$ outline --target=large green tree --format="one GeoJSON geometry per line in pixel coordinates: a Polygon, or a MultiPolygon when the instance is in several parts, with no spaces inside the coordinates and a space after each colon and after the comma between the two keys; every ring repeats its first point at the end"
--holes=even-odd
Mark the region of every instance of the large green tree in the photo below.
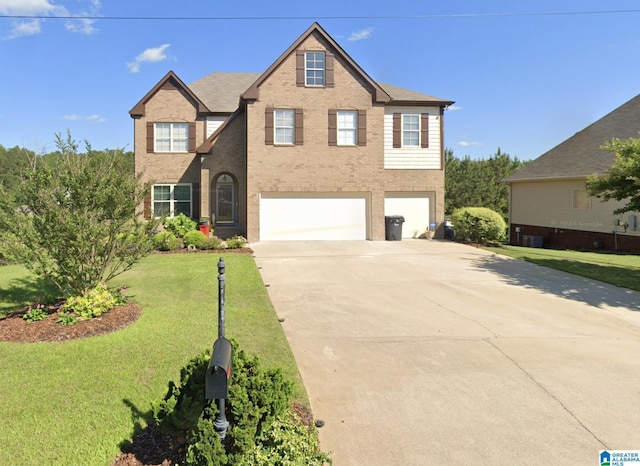
{"type": "Polygon", "coordinates": [[[496,153],[487,159],[474,160],[467,156],[461,159],[456,158],[450,148],[445,151],[445,213],[449,215],[458,208],[469,207],[484,207],[500,213],[504,218],[508,218],[509,198],[508,186],[502,180],[526,163],[503,152],[498,148],[496,153]]]}
{"type": "Polygon", "coordinates": [[[613,211],[614,215],[632,211],[640,213],[640,138],[631,138],[624,140],[614,138],[603,145],[601,149],[615,153],[615,163],[602,175],[592,175],[587,182],[587,188],[590,194],[605,201],[614,200],[627,202],[622,206],[613,211]]]}
{"type": "Polygon", "coordinates": [[[56,134],[56,143],[60,154],[48,163],[33,163],[23,175],[23,180],[13,197],[0,192],[0,251],[7,257],[23,264],[39,276],[52,283],[69,295],[79,295],[127,270],[150,250],[151,238],[155,223],[142,221],[135,212],[149,189],[126,167],[128,162],[119,152],[93,151],[87,142],[85,154],[78,151],[78,144],[68,134],[66,140],[56,134]]]}

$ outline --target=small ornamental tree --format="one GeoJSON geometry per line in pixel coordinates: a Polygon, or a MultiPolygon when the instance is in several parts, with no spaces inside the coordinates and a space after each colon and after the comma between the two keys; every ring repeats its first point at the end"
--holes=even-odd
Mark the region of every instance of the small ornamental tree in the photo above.
{"type": "Polygon", "coordinates": [[[613,164],[602,176],[594,175],[589,178],[586,185],[590,194],[599,198],[604,202],[612,200],[625,201],[624,205],[612,211],[616,215],[628,212],[640,212],[640,138],[631,138],[624,140],[614,138],[602,146],[602,150],[615,153],[615,159],[613,164]]]}
{"type": "Polygon", "coordinates": [[[489,244],[499,242],[504,240],[506,232],[506,223],[500,214],[490,209],[482,207],[467,207],[454,210],[452,214],[451,219],[454,226],[457,238],[467,241],[483,244],[489,244]]]}
{"type": "Polygon", "coordinates": [[[35,274],[52,283],[69,295],[81,295],[127,270],[150,251],[152,234],[157,223],[142,221],[135,213],[151,187],[143,186],[139,178],[125,168],[125,161],[120,152],[93,151],[86,141],[86,153],[78,153],[78,144],[68,134],[65,140],[58,133],[56,143],[61,155],[54,164],[34,164],[27,172],[13,199],[0,192],[0,250],[9,258],[21,263],[35,274]]]}

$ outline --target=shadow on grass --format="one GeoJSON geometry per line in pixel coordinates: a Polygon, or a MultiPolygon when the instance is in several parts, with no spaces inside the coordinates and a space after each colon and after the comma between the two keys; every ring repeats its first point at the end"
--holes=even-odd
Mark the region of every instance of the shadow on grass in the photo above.
{"type": "Polygon", "coordinates": [[[504,257],[496,254],[491,256],[484,256],[478,259],[474,259],[475,265],[478,269],[495,273],[501,276],[504,282],[514,285],[534,289],[568,299],[583,302],[596,307],[608,306],[626,308],[636,311],[640,310],[640,292],[620,287],[589,278],[562,271],[583,267],[590,269],[594,276],[617,276],[635,273],[623,267],[607,265],[590,264],[586,265],[576,261],[568,261],[553,259],[536,259],[536,263],[504,257]]]}
{"type": "Polygon", "coordinates": [[[32,302],[37,298],[41,296],[56,297],[61,294],[58,288],[42,279],[35,277],[26,277],[11,280],[6,286],[0,288],[0,316],[4,316],[15,310],[32,302]]]}
{"type": "Polygon", "coordinates": [[[153,421],[152,410],[143,411],[138,408],[134,403],[127,399],[123,399],[123,403],[131,410],[131,419],[133,427],[131,438],[121,442],[119,446],[122,453],[111,466],[126,466],[131,465],[130,459],[133,457],[142,464],[176,464],[177,459],[173,447],[173,440],[171,436],[160,432],[153,421]]]}

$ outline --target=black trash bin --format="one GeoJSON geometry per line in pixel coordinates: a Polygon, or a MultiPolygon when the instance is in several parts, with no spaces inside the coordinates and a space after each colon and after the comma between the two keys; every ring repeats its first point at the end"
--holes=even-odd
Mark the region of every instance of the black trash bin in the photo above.
{"type": "Polygon", "coordinates": [[[405,221],[404,217],[399,215],[392,216],[385,216],[385,239],[391,241],[400,241],[402,238],[402,225],[405,221]]]}
{"type": "Polygon", "coordinates": [[[444,226],[444,237],[445,239],[454,240],[455,238],[455,230],[452,223],[447,219],[445,219],[444,226]]]}

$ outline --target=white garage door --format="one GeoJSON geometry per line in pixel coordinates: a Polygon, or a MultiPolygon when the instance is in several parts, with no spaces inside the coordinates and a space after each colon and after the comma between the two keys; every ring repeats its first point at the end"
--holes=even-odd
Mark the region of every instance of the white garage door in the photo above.
{"type": "Polygon", "coordinates": [[[396,215],[404,215],[405,221],[402,227],[402,238],[417,238],[424,234],[430,223],[429,214],[429,200],[428,193],[418,193],[414,192],[408,193],[385,193],[385,216],[396,215]]]}
{"type": "Polygon", "coordinates": [[[262,193],[260,201],[260,241],[312,240],[365,240],[367,229],[367,205],[365,197],[361,195],[345,196],[342,192],[340,197],[330,194],[315,194],[307,196],[303,196],[299,193],[284,194],[280,193],[262,193]]]}

